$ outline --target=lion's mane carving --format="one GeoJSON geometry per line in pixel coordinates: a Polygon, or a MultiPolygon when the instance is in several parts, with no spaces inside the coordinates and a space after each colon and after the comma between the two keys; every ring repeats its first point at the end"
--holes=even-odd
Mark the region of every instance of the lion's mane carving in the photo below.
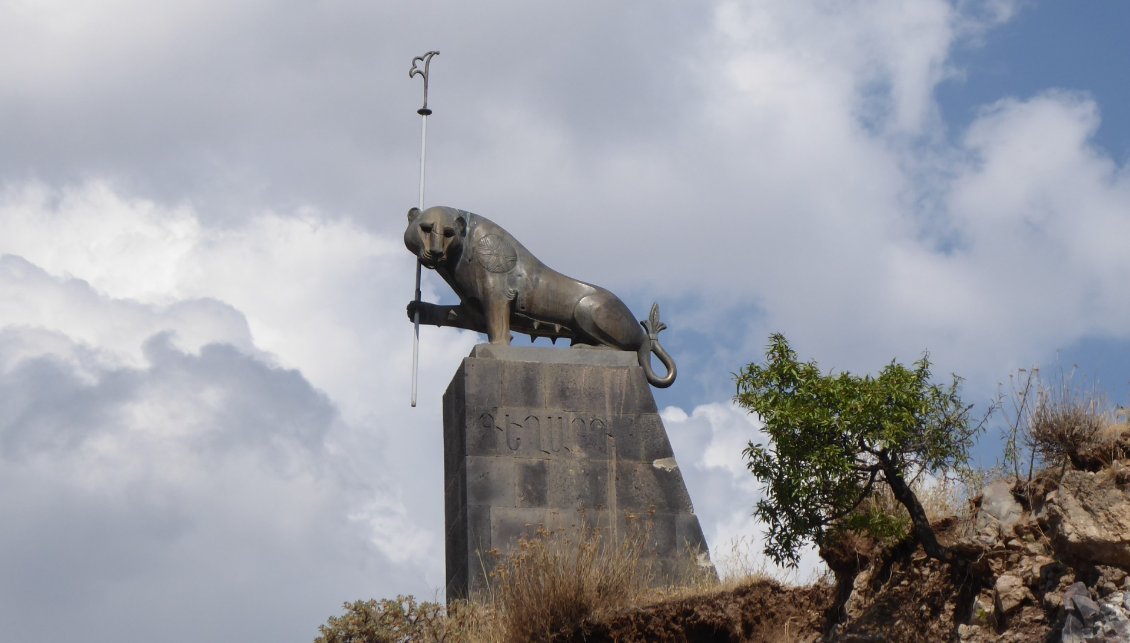
{"type": "Polygon", "coordinates": [[[416,208],[409,209],[405,243],[425,267],[436,270],[460,298],[460,305],[448,306],[411,302],[407,308],[410,319],[418,309],[421,323],[464,328],[487,334],[491,344],[510,344],[511,330],[535,337],[568,338],[574,344],[605,346],[636,353],[649,383],[657,387],[668,387],[676,378],[675,363],[658,342],[658,333],[666,327],[659,319],[658,306],[653,305],[649,319],[638,323],[626,305],[610,291],[566,276],[547,267],[499,225],[482,216],[453,208],[438,206],[422,212],[416,208]],[[653,371],[650,357],[653,352],[668,371],[662,378],[653,371]]]}

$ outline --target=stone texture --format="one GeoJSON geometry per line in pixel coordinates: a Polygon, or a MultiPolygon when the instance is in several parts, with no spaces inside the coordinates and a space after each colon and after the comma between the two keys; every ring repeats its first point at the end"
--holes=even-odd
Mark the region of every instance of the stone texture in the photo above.
{"type": "Polygon", "coordinates": [[[1099,605],[1087,595],[1078,595],[1073,597],[1072,602],[1076,612],[1086,625],[1092,625],[1099,617],[1101,610],[1099,605]]]}
{"type": "Polygon", "coordinates": [[[1091,631],[1086,628],[1080,619],[1073,614],[1068,614],[1065,619],[1063,627],[1060,634],[1062,643],[1086,643],[1091,631]]]}
{"type": "Polygon", "coordinates": [[[675,578],[698,567],[710,567],[705,540],[648,385],[633,353],[595,349],[557,349],[478,345],[461,365],[444,395],[445,491],[447,595],[450,600],[482,590],[496,562],[522,537],[534,534],[540,525],[550,530],[595,526],[621,538],[638,524],[645,524],[657,569],[668,571],[675,578]]]}
{"type": "Polygon", "coordinates": [[[1087,586],[1082,582],[1076,582],[1065,589],[1063,595],[1063,619],[1060,634],[1062,641],[1076,642],[1107,641],[1130,641],[1130,601],[1126,601],[1124,592],[1114,591],[1095,600],[1087,586]]]}
{"type": "Polygon", "coordinates": [[[1014,534],[1014,529],[1023,513],[1023,508],[1015,499],[1012,493],[1010,481],[1000,480],[992,483],[983,488],[973,526],[975,538],[982,545],[990,545],[1000,540],[1009,541],[1014,534]]]}
{"type": "Polygon", "coordinates": [[[1010,573],[1005,573],[998,577],[994,585],[995,601],[997,606],[1002,614],[1009,615],[1027,601],[1033,600],[1033,596],[1020,577],[1010,573]]]}
{"type": "Polygon", "coordinates": [[[1048,494],[1044,507],[1044,517],[1053,546],[1059,556],[1067,560],[1119,567],[1130,570],[1130,471],[1116,463],[1111,467],[1096,473],[1072,470],[1065,472],[1057,490],[1048,494]]]}
{"type": "Polygon", "coordinates": [[[970,619],[972,625],[984,627],[992,627],[995,622],[995,616],[997,612],[994,593],[987,590],[982,590],[974,599],[970,619]]]}
{"type": "Polygon", "coordinates": [[[1007,534],[1018,521],[1023,513],[1023,507],[1013,498],[1011,481],[999,480],[988,485],[983,489],[980,510],[978,514],[978,527],[984,522],[989,525],[989,518],[994,519],[999,526],[1002,534],[1007,534]]]}

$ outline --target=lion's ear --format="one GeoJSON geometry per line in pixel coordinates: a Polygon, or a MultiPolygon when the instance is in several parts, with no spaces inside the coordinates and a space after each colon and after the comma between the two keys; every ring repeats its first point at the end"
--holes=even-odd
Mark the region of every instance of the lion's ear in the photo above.
{"type": "Polygon", "coordinates": [[[408,221],[411,222],[420,214],[420,210],[416,207],[411,207],[407,214],[408,221]]]}
{"type": "Polygon", "coordinates": [[[464,216],[458,216],[455,221],[459,231],[459,235],[462,237],[466,237],[467,225],[466,220],[464,216]]]}

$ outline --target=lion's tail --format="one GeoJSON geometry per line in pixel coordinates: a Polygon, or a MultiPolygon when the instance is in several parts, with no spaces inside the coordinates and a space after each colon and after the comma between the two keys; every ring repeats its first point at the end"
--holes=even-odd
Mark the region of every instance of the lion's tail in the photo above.
{"type": "Polygon", "coordinates": [[[665,388],[670,386],[675,380],[677,373],[675,362],[660,344],[657,335],[666,328],[666,324],[660,321],[658,304],[653,303],[648,319],[640,322],[647,332],[647,339],[638,350],[639,362],[649,383],[658,388],[665,388]],[[660,377],[656,374],[651,365],[651,353],[656,355],[666,370],[666,376],[660,377]]]}

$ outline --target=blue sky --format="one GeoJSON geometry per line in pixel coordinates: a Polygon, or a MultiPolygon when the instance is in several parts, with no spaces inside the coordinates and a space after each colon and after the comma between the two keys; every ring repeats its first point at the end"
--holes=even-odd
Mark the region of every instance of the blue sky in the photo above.
{"type": "Polygon", "coordinates": [[[1045,2],[1025,3],[1014,18],[999,27],[979,46],[966,48],[954,53],[953,62],[964,70],[961,79],[939,85],[937,96],[948,121],[956,131],[967,125],[980,107],[1006,96],[1029,96],[1053,87],[1089,93],[1102,107],[1102,121],[1095,135],[1095,142],[1117,158],[1124,160],[1130,153],[1130,114],[1119,106],[1126,104],[1128,79],[1126,63],[1130,48],[1125,41],[1124,30],[1130,19],[1130,8],[1119,2],[1045,2]]]}
{"type": "MultiPolygon", "coordinates": [[[[1130,48],[1124,37],[1125,26],[1130,23],[1130,8],[1119,2],[1072,3],[1041,2],[1025,5],[1015,18],[997,29],[983,45],[960,52],[954,60],[966,70],[961,80],[939,86],[938,100],[955,130],[965,126],[980,106],[1007,96],[1029,96],[1052,87],[1087,93],[1100,107],[1101,119],[1092,141],[1123,165],[1130,156],[1130,100],[1130,74],[1127,70],[1130,48]]],[[[1091,337],[1054,348],[1054,353],[1037,364],[1052,373],[1076,369],[1080,377],[1105,392],[1112,404],[1126,405],[1130,390],[1130,342],[1119,338],[1091,337]]]]}
{"type": "MultiPolygon", "coordinates": [[[[1013,19],[997,28],[981,45],[956,52],[953,61],[963,69],[962,77],[938,86],[937,98],[952,132],[962,130],[982,106],[1005,97],[1025,97],[1053,88],[1086,93],[1099,105],[1101,117],[1092,142],[1123,165],[1130,156],[1130,111],[1124,107],[1130,102],[1130,74],[1126,64],[1130,57],[1130,46],[1124,38],[1125,25],[1130,24],[1130,8],[1119,2],[1072,3],[1036,2],[1025,4],[1013,19]]],[[[1125,405],[1130,394],[1130,343],[1123,338],[1092,337],[1050,348],[1052,352],[1032,366],[1042,366],[1048,373],[1069,372],[1074,368],[1081,379],[1102,390],[1113,404],[1125,405]]]]}
{"type": "MultiPolygon", "coordinates": [[[[403,310],[412,293],[413,261],[401,242],[407,209],[416,203],[419,81],[406,76],[411,58],[433,48],[428,202],[472,210],[505,226],[549,266],[617,292],[641,318],[656,300],[669,327],[662,339],[680,365],[679,381],[656,394],[700,520],[719,563],[734,549],[758,555],[761,529],[749,516],[761,490],[745,471],[739,451],[760,435],[757,421],[731,405],[732,373],[761,355],[770,332],[783,331],[802,357],[829,369],[873,373],[894,357],[907,363],[929,350],[938,374],[959,373],[969,401],[984,402],[1019,368],[1076,364],[1123,403],[1130,352],[1130,168],[1124,4],[994,0],[681,2],[301,3],[113,0],[0,0],[0,450],[0,627],[19,640],[308,640],[343,601],[408,593],[432,599],[443,585],[441,396],[460,361],[482,337],[449,329],[422,329],[419,408],[409,409],[411,330],[403,310]]],[[[426,274],[425,299],[448,300],[445,284],[426,274]]],[[[991,463],[1000,441],[989,433],[977,453],[991,463]]]]}

